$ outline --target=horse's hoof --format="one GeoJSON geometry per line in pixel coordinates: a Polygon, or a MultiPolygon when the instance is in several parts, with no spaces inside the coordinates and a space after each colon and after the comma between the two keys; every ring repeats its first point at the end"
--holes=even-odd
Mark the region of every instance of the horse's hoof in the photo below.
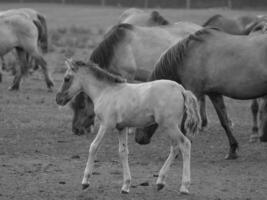
{"type": "Polygon", "coordinates": [[[130,191],[122,190],[121,189],[121,194],[128,194],[129,192],[130,191]]]}
{"type": "Polygon", "coordinates": [[[158,183],[157,186],[157,191],[159,191],[163,189],[165,185],[161,183],[158,183]]]}
{"type": "Polygon", "coordinates": [[[188,195],[189,194],[189,190],[184,187],[181,187],[180,192],[181,194],[188,195]]]}
{"type": "Polygon", "coordinates": [[[229,160],[233,160],[238,158],[238,155],[235,153],[230,153],[224,157],[226,158],[224,159],[229,160]]]}
{"type": "Polygon", "coordinates": [[[15,86],[12,86],[7,89],[10,91],[18,91],[19,89],[19,88],[15,86]]]}
{"type": "Polygon", "coordinates": [[[263,142],[267,142],[267,137],[260,137],[260,141],[263,142]]]}
{"type": "Polygon", "coordinates": [[[83,184],[82,185],[82,189],[84,190],[88,188],[89,186],[89,184],[87,183],[83,184]]]}

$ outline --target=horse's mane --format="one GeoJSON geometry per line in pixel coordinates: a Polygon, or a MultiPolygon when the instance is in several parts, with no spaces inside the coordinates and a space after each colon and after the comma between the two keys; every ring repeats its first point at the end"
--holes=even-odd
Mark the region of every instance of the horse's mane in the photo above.
{"type": "Polygon", "coordinates": [[[166,20],[162,15],[161,16],[159,12],[154,10],[154,11],[151,12],[151,17],[154,22],[160,25],[168,25],[170,24],[168,20],[166,20]]]}
{"type": "Polygon", "coordinates": [[[200,42],[204,42],[206,38],[205,36],[210,35],[212,34],[211,30],[220,30],[216,28],[204,28],[190,35],[176,44],[171,47],[163,54],[161,56],[159,60],[156,64],[153,71],[149,77],[149,81],[151,81],[161,79],[167,79],[175,81],[179,83],[181,83],[181,81],[177,74],[177,66],[182,67],[184,63],[184,60],[189,49],[193,45],[200,42]]]}
{"type": "Polygon", "coordinates": [[[122,83],[126,82],[126,80],[119,76],[113,74],[101,68],[96,64],[91,61],[90,61],[86,63],[82,61],[78,60],[76,61],[72,61],[73,65],[80,67],[85,67],[98,79],[102,81],[105,81],[109,83],[122,83]]]}
{"type": "Polygon", "coordinates": [[[205,27],[212,25],[213,22],[219,18],[224,17],[222,15],[218,14],[217,14],[213,16],[208,19],[202,26],[205,27]]]}
{"type": "Polygon", "coordinates": [[[111,30],[104,36],[104,40],[95,48],[90,57],[90,61],[91,61],[99,65],[100,68],[106,69],[108,68],[112,59],[113,58],[116,46],[123,40],[125,39],[127,30],[133,30],[134,26],[133,25],[124,23],[125,24],[120,24],[113,26],[111,30]]]}

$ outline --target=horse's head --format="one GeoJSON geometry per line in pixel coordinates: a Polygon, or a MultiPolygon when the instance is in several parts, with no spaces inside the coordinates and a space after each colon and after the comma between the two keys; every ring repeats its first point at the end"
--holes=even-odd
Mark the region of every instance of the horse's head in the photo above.
{"type": "Polygon", "coordinates": [[[79,72],[79,66],[74,63],[70,60],[68,58],[65,63],[67,67],[67,70],[64,76],[63,84],[56,95],[56,101],[58,105],[65,105],[75,96],[81,92],[82,88],[81,80],[80,75],[82,73],[76,73],[79,72]]]}
{"type": "Polygon", "coordinates": [[[91,131],[91,126],[94,125],[94,116],[95,116],[94,112],[94,108],[92,100],[84,93],[82,92],[79,94],[71,101],[70,106],[73,111],[72,130],[74,134],[78,135],[82,135],[86,133],[90,133],[91,131]]]}
{"type": "Polygon", "coordinates": [[[267,21],[266,17],[261,17],[263,18],[260,18],[256,21],[248,25],[245,30],[246,34],[249,35],[263,34],[267,33],[267,21]]]}

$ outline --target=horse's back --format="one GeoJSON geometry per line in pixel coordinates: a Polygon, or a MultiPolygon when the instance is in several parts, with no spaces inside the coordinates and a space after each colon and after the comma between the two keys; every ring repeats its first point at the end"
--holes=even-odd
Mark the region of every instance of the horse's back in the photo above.
{"type": "Polygon", "coordinates": [[[217,31],[212,31],[211,33],[203,37],[203,41],[196,41],[197,44],[188,49],[186,58],[184,60],[184,67],[186,71],[184,75],[183,85],[190,89],[203,86],[206,93],[219,92],[219,93],[230,97],[243,99],[255,97],[266,87],[267,69],[267,61],[266,57],[267,47],[267,35],[262,35],[259,37],[237,36],[232,35],[217,31]],[[259,88],[253,92],[253,88],[259,88]],[[250,91],[247,93],[243,91],[250,91]],[[247,79],[249,76],[249,82],[247,79]]]}

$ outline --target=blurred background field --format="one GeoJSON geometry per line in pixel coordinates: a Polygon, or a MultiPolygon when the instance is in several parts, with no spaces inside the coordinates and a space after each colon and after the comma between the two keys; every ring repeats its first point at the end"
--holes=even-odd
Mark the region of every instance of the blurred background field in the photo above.
{"type": "MultiPolygon", "coordinates": [[[[112,134],[108,134],[98,154],[99,161],[96,165],[96,172],[92,179],[92,186],[86,191],[82,191],[80,183],[88,154],[89,145],[95,135],[76,136],[71,133],[71,124],[72,112],[67,109],[59,111],[55,101],[55,93],[48,93],[42,77],[37,72],[25,79],[19,92],[10,92],[6,89],[11,83],[13,76],[3,76],[3,81],[0,85],[0,200],[7,200],[13,199],[18,200],[101,200],[133,199],[138,200],[176,199],[191,200],[266,200],[267,192],[266,182],[267,178],[267,145],[258,143],[248,144],[252,121],[249,105],[249,101],[226,100],[229,113],[234,123],[234,134],[240,143],[239,159],[235,161],[227,161],[223,159],[228,149],[228,143],[224,131],[212,106],[208,101],[208,114],[210,121],[210,126],[205,131],[195,138],[192,147],[192,180],[191,195],[187,196],[180,195],[177,191],[180,185],[181,167],[181,159],[176,160],[172,167],[165,189],[158,193],[155,188],[156,175],[168,154],[168,142],[164,136],[156,135],[149,146],[141,146],[134,143],[133,135],[129,135],[130,162],[133,178],[133,187],[131,193],[125,196],[119,193],[122,179],[121,170],[117,150],[117,137],[112,134]],[[145,187],[139,185],[144,182],[149,184],[145,187]]],[[[92,50],[102,39],[103,35],[107,28],[117,23],[119,16],[127,7],[93,6],[85,4],[23,3],[0,3],[1,10],[23,7],[29,7],[37,10],[46,15],[49,32],[49,52],[45,57],[55,82],[55,91],[60,85],[64,70],[64,58],[73,56],[87,61],[92,50]]],[[[257,15],[267,14],[263,8],[238,10],[222,7],[220,8],[196,9],[176,9],[156,8],[163,16],[171,22],[182,21],[189,21],[201,24],[214,14],[220,14],[232,17],[246,14],[257,15]]],[[[14,57],[10,54],[10,63],[14,57]]]]}

